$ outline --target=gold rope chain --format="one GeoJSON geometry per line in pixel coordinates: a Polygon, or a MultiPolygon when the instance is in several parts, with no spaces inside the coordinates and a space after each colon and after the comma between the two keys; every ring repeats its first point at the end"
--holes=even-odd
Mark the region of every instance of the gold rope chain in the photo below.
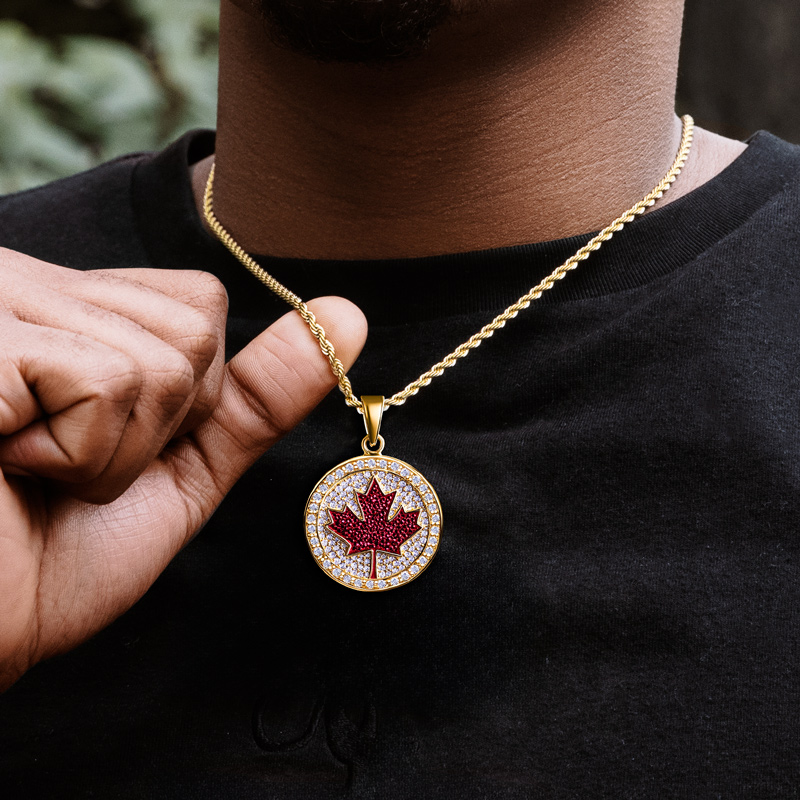
{"type": "MultiPolygon", "coordinates": [[[[653,190],[599,233],[560,266],[466,341],[401,391],[385,400],[384,407],[401,405],[462,358],[511,320],[587,258],[627,224],[656,203],[672,185],[685,165],[692,145],[694,122],[691,116],[685,115],[682,119],[683,126],[679,152],[668,172],[653,190]]],[[[323,328],[303,301],[260,266],[231,236],[215,216],[213,206],[214,164],[209,174],[204,196],[204,212],[207,223],[227,249],[257,278],[298,312],[308,326],[330,364],[347,404],[363,413],[363,404],[354,394],[345,370],[323,328]]]]}

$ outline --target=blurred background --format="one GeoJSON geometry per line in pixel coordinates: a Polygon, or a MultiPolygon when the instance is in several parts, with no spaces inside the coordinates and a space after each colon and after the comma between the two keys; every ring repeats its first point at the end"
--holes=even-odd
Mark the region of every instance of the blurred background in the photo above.
{"type": "MultiPolygon", "coordinates": [[[[215,125],[218,0],[0,0],[0,193],[16,191],[82,170],[123,153],[158,148],[191,128],[215,125]]],[[[702,126],[742,139],[761,127],[800,144],[800,1],[788,0],[687,0],[678,110],[691,112],[702,126]]]]}

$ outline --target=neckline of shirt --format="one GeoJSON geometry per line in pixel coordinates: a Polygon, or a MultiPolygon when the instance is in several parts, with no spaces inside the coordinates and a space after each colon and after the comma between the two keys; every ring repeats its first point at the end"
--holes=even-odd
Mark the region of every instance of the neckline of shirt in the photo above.
{"type": "MultiPolygon", "coordinates": [[[[515,301],[591,238],[592,233],[558,240],[441,256],[364,261],[310,260],[255,256],[264,268],[304,299],[327,295],[345,296],[360,306],[370,319],[389,324],[479,312],[493,315],[515,301]],[[386,275],[386,280],[364,281],[363,274],[386,275]]],[[[541,304],[564,303],[636,288],[689,263],[746,222],[761,207],[786,186],[788,162],[796,173],[800,149],[762,131],[750,138],[748,148],[722,172],[692,192],[634,221],[536,302],[541,304]]],[[[214,151],[213,131],[192,131],[160,153],[142,158],[136,165],[132,185],[132,200],[140,234],[154,264],[164,268],[198,268],[214,273],[227,286],[233,316],[274,318],[286,305],[253,278],[202,225],[194,203],[188,167],[214,151]]]]}

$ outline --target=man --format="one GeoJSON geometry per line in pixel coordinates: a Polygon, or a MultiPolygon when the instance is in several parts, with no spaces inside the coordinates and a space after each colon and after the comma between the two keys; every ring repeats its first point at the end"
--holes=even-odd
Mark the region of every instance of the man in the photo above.
{"type": "MultiPolygon", "coordinates": [[[[214,212],[242,248],[300,297],[347,296],[370,320],[370,341],[350,374],[357,395],[392,395],[467,339],[655,186],[674,161],[682,131],[673,111],[681,0],[324,2],[222,0],[219,134],[194,133],[159,155],[138,155],[1,203],[0,228],[7,251],[0,274],[4,352],[0,410],[2,485],[2,665],[7,691],[0,704],[0,772],[13,797],[675,797],[788,797],[796,788],[798,437],[797,222],[800,151],[764,133],[746,145],[697,130],[688,163],[653,213],[635,220],[477,350],[384,416],[387,453],[415,465],[439,491],[445,519],[439,555],[421,577],[393,591],[354,592],[316,567],[299,522],[310,490],[332,466],[359,454],[364,422],[336,391],[301,423],[336,381],[301,317],[251,277],[203,225],[203,195],[214,163],[214,212]]],[[[310,305],[348,367],[364,342],[364,320],[350,303],[328,297],[310,305]]]]}

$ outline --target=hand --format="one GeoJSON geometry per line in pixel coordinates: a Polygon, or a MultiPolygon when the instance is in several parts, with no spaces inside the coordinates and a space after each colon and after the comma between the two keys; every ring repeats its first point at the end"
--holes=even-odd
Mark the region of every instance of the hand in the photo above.
{"type": "MultiPolygon", "coordinates": [[[[326,360],[299,315],[290,311],[224,366],[225,292],[214,278],[203,273],[151,270],[76,272],[0,250],[0,688],[6,688],[37,661],[72,648],[111,622],[139,599],[177,553],[205,523],[231,487],[262,453],[307,414],[336,383],[326,360]]],[[[346,300],[327,298],[310,303],[347,367],[354,361],[366,337],[364,317],[346,300]]]]}

